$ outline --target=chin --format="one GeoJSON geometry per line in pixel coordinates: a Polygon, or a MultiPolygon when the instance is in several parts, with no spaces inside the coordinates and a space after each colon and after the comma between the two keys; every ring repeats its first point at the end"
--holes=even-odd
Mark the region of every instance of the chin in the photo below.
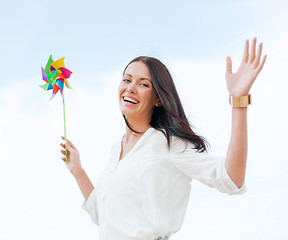
{"type": "Polygon", "coordinates": [[[121,110],[120,108],[120,112],[128,118],[132,116],[138,115],[136,114],[134,114],[136,113],[128,110],[121,110]]]}

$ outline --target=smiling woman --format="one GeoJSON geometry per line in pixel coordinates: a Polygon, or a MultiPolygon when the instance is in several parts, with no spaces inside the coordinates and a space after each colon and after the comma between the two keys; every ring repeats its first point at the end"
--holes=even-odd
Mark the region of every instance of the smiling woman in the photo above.
{"type": "MultiPolygon", "coordinates": [[[[75,178],[85,199],[82,206],[90,215],[92,219],[99,227],[100,240],[146,240],[167,239],[181,228],[189,200],[191,188],[190,183],[194,179],[227,194],[242,194],[247,190],[244,183],[247,154],[247,106],[232,105],[232,132],[226,158],[212,156],[208,154],[205,139],[194,133],[186,116],[170,73],[163,63],[157,59],[151,57],[141,56],[131,61],[125,68],[119,87],[119,106],[126,122],[126,132],[121,140],[115,143],[112,147],[111,154],[106,167],[99,178],[95,188],[81,166],[78,149],[68,140],[60,146],[68,148],[68,159],[66,165],[75,178]]],[[[247,97],[249,90],[263,66],[266,58],[261,59],[262,44],[259,45],[257,54],[255,54],[256,39],[254,39],[249,55],[249,42],[246,41],[241,66],[234,75],[231,70],[232,64],[231,59],[227,57],[227,66],[226,79],[229,92],[234,98],[247,97]]],[[[66,154],[63,149],[61,154],[66,154]]]]}
{"type": "Polygon", "coordinates": [[[143,129],[147,129],[147,127],[151,126],[156,129],[163,132],[167,139],[168,148],[170,145],[170,136],[176,136],[194,144],[196,149],[202,152],[206,150],[207,143],[204,138],[197,135],[192,130],[185,113],[171,75],[166,67],[162,62],[155,58],[145,56],[141,56],[132,60],[126,67],[123,74],[123,80],[130,83],[126,85],[120,84],[119,90],[120,98],[120,108],[128,128],[132,131],[139,134],[141,133],[141,129],[134,129],[133,122],[137,123],[138,128],[143,124],[143,129]],[[143,91],[142,88],[132,89],[131,97],[136,94],[148,94],[142,98],[146,100],[146,112],[147,116],[144,116],[133,110],[132,115],[128,116],[127,113],[122,111],[121,104],[121,96],[126,95],[130,92],[130,88],[135,86],[133,84],[132,72],[135,76],[134,81],[140,81],[139,86],[144,84],[143,91]],[[135,117],[139,118],[135,121],[134,121],[135,117]]]}

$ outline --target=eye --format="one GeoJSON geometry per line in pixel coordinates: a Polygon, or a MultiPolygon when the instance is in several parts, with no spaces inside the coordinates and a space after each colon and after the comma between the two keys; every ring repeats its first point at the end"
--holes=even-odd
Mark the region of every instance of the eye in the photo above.
{"type": "Polygon", "coordinates": [[[140,84],[145,87],[149,88],[149,85],[148,85],[144,83],[140,84]]]}
{"type": "Polygon", "coordinates": [[[121,81],[126,82],[132,82],[128,79],[124,79],[121,81]]]}

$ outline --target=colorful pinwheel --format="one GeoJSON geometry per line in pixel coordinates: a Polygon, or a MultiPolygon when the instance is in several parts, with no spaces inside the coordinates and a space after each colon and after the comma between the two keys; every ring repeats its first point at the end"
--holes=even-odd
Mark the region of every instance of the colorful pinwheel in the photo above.
{"type": "MultiPolygon", "coordinates": [[[[52,95],[50,99],[50,100],[53,99],[57,92],[60,90],[62,96],[63,102],[64,127],[64,136],[66,142],[66,130],[65,109],[65,104],[63,91],[64,87],[64,83],[69,89],[72,89],[70,85],[67,80],[70,76],[72,72],[66,68],[65,69],[64,61],[64,57],[56,61],[53,61],[52,56],[53,55],[50,55],[49,59],[44,70],[42,67],[42,79],[46,82],[44,85],[40,85],[40,87],[46,91],[51,90],[52,90],[52,95]]],[[[65,153],[66,157],[65,161],[67,162],[67,150],[65,147],[65,153]]]]}
{"type": "Polygon", "coordinates": [[[55,94],[60,90],[62,96],[63,96],[63,92],[64,84],[65,82],[66,87],[72,89],[70,85],[67,80],[70,76],[72,72],[66,68],[65,69],[64,61],[64,57],[54,62],[51,54],[50,57],[46,65],[45,70],[44,70],[42,66],[42,79],[46,82],[45,84],[40,86],[43,89],[47,91],[49,90],[53,90],[52,93],[50,100],[54,98],[55,94]]]}

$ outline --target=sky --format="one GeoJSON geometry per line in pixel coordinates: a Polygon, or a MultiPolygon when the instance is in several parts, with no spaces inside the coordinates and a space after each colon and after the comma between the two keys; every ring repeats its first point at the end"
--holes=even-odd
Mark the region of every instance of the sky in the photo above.
{"type": "Polygon", "coordinates": [[[241,61],[245,40],[257,37],[258,43],[263,42],[263,53],[268,55],[265,65],[251,89],[253,103],[248,108],[248,159],[246,181],[247,192],[240,196],[230,196],[193,181],[190,200],[182,228],[169,239],[197,239],[201,240],[216,239],[284,239],[288,237],[286,229],[287,215],[288,185],[287,123],[288,117],[287,98],[288,8],[287,1],[240,0],[232,1],[92,1],[12,1],[0,1],[0,54],[0,148],[1,152],[0,185],[2,191],[0,203],[0,239],[98,239],[98,228],[81,208],[83,198],[74,179],[60,158],[60,138],[63,134],[63,109],[60,95],[49,101],[51,93],[42,91],[41,67],[45,65],[51,53],[54,59],[65,57],[65,64],[73,73],[69,81],[74,91],[65,88],[67,136],[78,148],[83,167],[95,185],[108,157],[111,145],[123,135],[125,127],[117,102],[117,89],[124,68],[129,61],[142,54],[158,58],[167,66],[173,77],[185,110],[196,132],[206,138],[211,146],[210,154],[225,156],[229,142],[231,126],[231,108],[228,104],[228,93],[225,80],[225,57],[231,56],[233,63],[233,71],[236,71],[241,61]]]}

